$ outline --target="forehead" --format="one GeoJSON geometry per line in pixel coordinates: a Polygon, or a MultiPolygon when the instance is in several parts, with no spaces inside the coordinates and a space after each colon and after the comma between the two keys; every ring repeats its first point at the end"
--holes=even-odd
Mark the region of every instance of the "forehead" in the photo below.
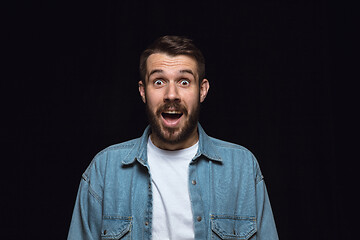
{"type": "Polygon", "coordinates": [[[191,70],[195,73],[197,68],[197,64],[195,60],[193,58],[186,55],[182,55],[172,56],[162,53],[156,53],[150,55],[147,60],[147,73],[148,73],[155,69],[168,70],[183,70],[187,69],[191,70]]]}

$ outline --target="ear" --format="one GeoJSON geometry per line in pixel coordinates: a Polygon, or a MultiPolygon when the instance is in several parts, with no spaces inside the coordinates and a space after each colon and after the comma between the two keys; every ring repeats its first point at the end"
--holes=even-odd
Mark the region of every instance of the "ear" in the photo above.
{"type": "Polygon", "coordinates": [[[143,102],[146,103],[145,86],[143,82],[141,81],[138,82],[139,92],[143,102]]]}
{"type": "Polygon", "coordinates": [[[201,103],[204,102],[205,99],[209,90],[210,86],[209,81],[207,79],[203,79],[200,85],[200,101],[201,103]]]}

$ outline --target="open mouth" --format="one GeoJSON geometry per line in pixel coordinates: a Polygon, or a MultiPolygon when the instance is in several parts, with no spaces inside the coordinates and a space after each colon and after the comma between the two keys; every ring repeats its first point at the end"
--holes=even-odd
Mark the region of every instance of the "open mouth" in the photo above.
{"type": "Polygon", "coordinates": [[[182,112],[173,110],[168,110],[161,113],[163,119],[165,120],[166,124],[171,126],[176,125],[179,121],[183,114],[182,112]]]}

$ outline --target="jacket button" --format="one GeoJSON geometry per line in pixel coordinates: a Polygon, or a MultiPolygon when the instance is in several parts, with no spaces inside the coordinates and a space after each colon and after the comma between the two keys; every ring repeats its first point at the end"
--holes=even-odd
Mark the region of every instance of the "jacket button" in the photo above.
{"type": "Polygon", "coordinates": [[[200,216],[199,217],[198,215],[197,220],[199,223],[202,219],[202,217],[200,216]]]}
{"type": "Polygon", "coordinates": [[[195,185],[197,184],[196,180],[192,180],[192,184],[195,185]]]}
{"type": "Polygon", "coordinates": [[[146,221],[145,224],[147,227],[149,223],[146,221]]]}
{"type": "Polygon", "coordinates": [[[106,235],[107,234],[107,230],[104,230],[103,234],[106,235]]]}

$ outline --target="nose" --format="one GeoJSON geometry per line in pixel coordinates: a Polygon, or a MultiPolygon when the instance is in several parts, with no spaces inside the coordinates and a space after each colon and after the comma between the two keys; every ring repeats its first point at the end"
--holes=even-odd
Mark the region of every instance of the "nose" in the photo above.
{"type": "Polygon", "coordinates": [[[174,82],[170,82],[167,87],[166,90],[164,97],[164,101],[180,101],[179,93],[175,83],[174,82]]]}

